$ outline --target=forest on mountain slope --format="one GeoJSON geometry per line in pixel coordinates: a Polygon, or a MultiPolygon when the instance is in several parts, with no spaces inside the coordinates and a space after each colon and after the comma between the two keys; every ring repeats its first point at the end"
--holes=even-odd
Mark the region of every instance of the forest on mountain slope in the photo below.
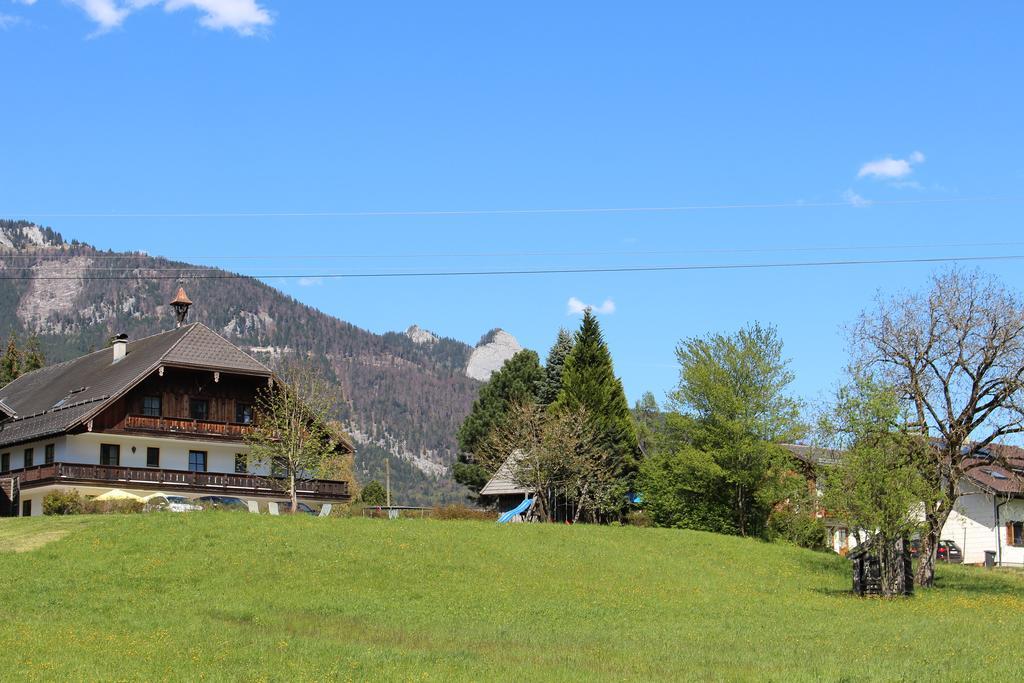
{"type": "Polygon", "coordinates": [[[251,277],[209,277],[229,275],[226,271],[169,260],[141,253],[101,251],[25,221],[0,221],[0,235],[14,246],[0,250],[0,334],[37,335],[49,363],[64,361],[104,346],[112,335],[123,332],[136,339],[173,328],[175,318],[167,305],[181,281],[193,303],[189,320],[202,322],[271,366],[287,352],[308,353],[339,392],[338,417],[357,437],[356,475],[363,481],[383,476],[384,458],[391,455],[392,487],[397,504],[427,504],[463,501],[466,491],[451,478],[450,467],[457,454],[455,434],[477,395],[480,384],[463,373],[473,348],[457,340],[445,338],[419,345],[402,333],[375,334],[317,310],[251,277]]]}

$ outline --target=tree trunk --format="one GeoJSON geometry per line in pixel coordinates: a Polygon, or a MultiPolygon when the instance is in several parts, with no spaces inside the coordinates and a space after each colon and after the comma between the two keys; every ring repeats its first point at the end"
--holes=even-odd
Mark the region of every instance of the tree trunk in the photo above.
{"type": "Polygon", "coordinates": [[[297,512],[298,508],[296,481],[294,471],[289,474],[289,491],[291,510],[293,514],[297,512]]]}
{"type": "Polygon", "coordinates": [[[919,553],[919,563],[915,578],[918,585],[924,587],[932,587],[934,583],[934,575],[938,544],[942,530],[950,513],[950,506],[940,506],[939,508],[927,511],[925,521],[925,532],[922,538],[919,553]]]}

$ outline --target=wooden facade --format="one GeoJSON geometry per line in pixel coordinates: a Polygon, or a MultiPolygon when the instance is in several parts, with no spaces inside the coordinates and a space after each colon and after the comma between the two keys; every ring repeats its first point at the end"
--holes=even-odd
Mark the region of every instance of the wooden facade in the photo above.
{"type": "MultiPolygon", "coordinates": [[[[171,493],[178,492],[235,495],[254,495],[265,496],[280,495],[281,488],[272,478],[246,474],[206,472],[84,464],[73,464],[57,462],[14,471],[11,474],[24,490],[51,485],[84,485],[131,489],[156,490],[171,493]]],[[[299,497],[332,500],[349,500],[348,482],[311,479],[297,482],[299,497]]]]}
{"type": "Polygon", "coordinates": [[[208,437],[236,441],[241,441],[248,429],[258,392],[268,386],[266,378],[207,371],[172,368],[165,368],[162,376],[158,373],[153,374],[93,419],[92,431],[115,433],[143,433],[182,438],[208,437]]]}

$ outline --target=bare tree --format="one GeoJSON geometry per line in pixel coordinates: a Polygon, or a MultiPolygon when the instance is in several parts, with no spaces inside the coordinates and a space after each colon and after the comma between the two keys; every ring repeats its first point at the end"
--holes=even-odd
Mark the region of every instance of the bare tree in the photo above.
{"type": "Polygon", "coordinates": [[[336,404],[336,394],[327,381],[308,364],[291,360],[281,368],[271,386],[259,392],[256,402],[253,428],[246,436],[250,459],[255,465],[264,467],[269,473],[267,484],[288,494],[292,512],[297,512],[299,483],[313,478],[338,455],[341,436],[331,425],[330,417],[336,404]]]}
{"type": "Polygon", "coordinates": [[[1001,438],[1024,431],[1024,309],[1020,298],[991,276],[954,269],[933,277],[930,291],[878,300],[876,309],[863,313],[851,333],[858,367],[877,370],[881,379],[895,388],[910,410],[912,427],[930,439],[931,449],[924,474],[929,484],[944,495],[925,503],[921,560],[916,579],[921,586],[933,585],[936,551],[941,531],[959,495],[964,477],[972,469],[1000,459],[998,455],[985,457],[986,447],[1001,438]]]}
{"type": "MultiPolygon", "coordinates": [[[[490,433],[486,450],[497,460],[507,460],[507,470],[517,484],[534,492],[536,514],[547,521],[552,518],[557,499],[561,497],[575,504],[574,521],[578,521],[584,514],[595,521],[617,501],[616,493],[620,486],[610,449],[603,446],[584,408],[550,411],[531,401],[510,406],[506,419],[490,433]]],[[[498,469],[503,463],[495,461],[487,464],[492,471],[498,469]]]]}

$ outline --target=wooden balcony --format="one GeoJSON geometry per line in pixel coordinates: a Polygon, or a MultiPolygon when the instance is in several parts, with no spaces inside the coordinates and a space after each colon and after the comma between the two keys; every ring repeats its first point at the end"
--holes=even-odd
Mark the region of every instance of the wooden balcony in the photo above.
{"type": "Polygon", "coordinates": [[[253,428],[247,424],[192,419],[188,418],[156,417],[140,415],[129,415],[124,418],[123,429],[127,432],[136,432],[153,434],[212,437],[218,439],[240,441],[253,428]]]}
{"type": "MultiPolygon", "coordinates": [[[[12,471],[2,476],[16,478],[22,490],[51,485],[81,485],[128,489],[157,490],[166,493],[194,493],[242,496],[283,496],[282,487],[276,486],[272,478],[254,475],[160,469],[64,463],[57,462],[12,471]]],[[[314,480],[300,480],[297,485],[299,498],[346,501],[350,499],[348,481],[314,480]]]]}

